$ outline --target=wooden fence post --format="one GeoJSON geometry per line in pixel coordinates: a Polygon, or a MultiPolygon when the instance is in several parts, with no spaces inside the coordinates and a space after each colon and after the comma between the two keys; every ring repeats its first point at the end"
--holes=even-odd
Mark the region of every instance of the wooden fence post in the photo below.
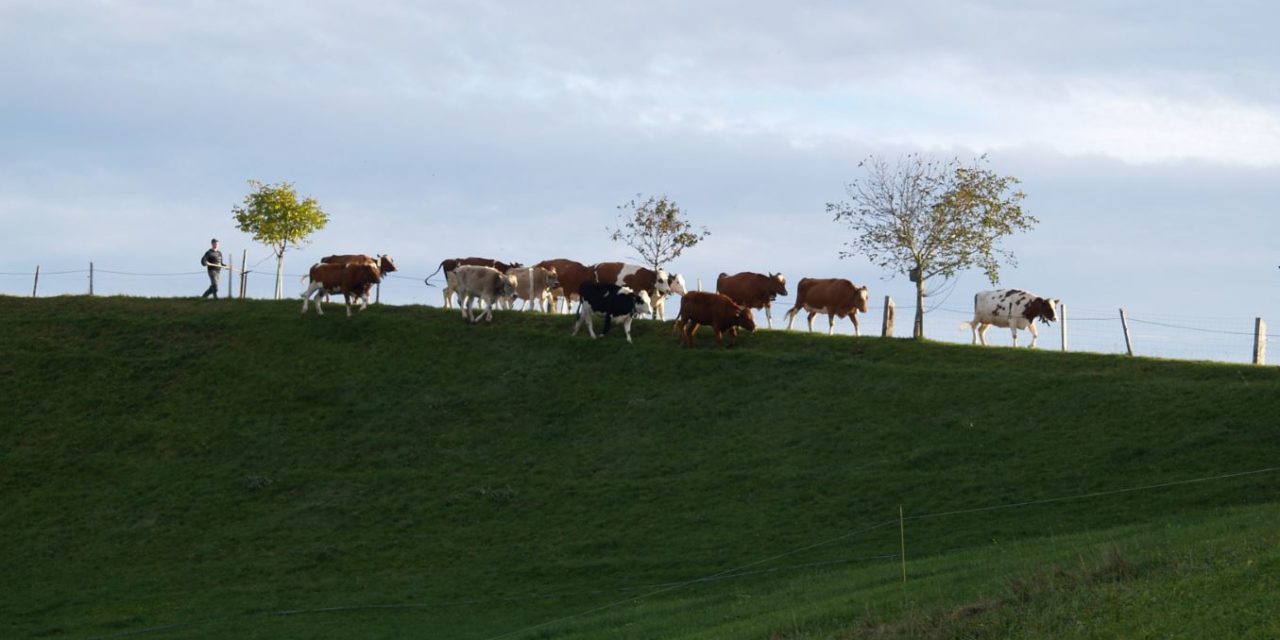
{"type": "MultiPolygon", "coordinates": [[[[227,266],[227,275],[226,290],[224,299],[229,300],[234,299],[234,280],[235,275],[234,266],[234,258],[229,256],[227,266]]],[[[230,251],[229,254],[233,255],[230,251]]]]}
{"type": "Polygon", "coordinates": [[[1266,339],[1266,326],[1263,318],[1259,317],[1255,321],[1255,330],[1253,354],[1253,364],[1260,365],[1265,364],[1266,339]]]}
{"type": "Polygon", "coordinates": [[[1058,307],[1058,313],[1060,325],[1060,333],[1061,351],[1066,352],[1068,347],[1067,328],[1067,319],[1066,304],[1060,303],[1058,307]]]}
{"type": "Polygon", "coordinates": [[[247,274],[246,270],[247,266],[247,249],[242,252],[242,264],[240,279],[240,299],[245,299],[245,291],[247,280],[247,274]]]}
{"type": "Polygon", "coordinates": [[[91,260],[89,271],[89,296],[94,296],[94,264],[91,260]]]}
{"type": "Polygon", "coordinates": [[[884,314],[882,324],[882,337],[893,337],[894,322],[896,309],[895,304],[890,296],[885,296],[884,309],[884,314]]]}
{"type": "Polygon", "coordinates": [[[38,283],[40,268],[38,264],[35,270],[32,296],[33,298],[37,296],[38,283]]]}
{"type": "Polygon", "coordinates": [[[702,287],[702,279],[699,277],[697,280],[697,291],[701,292],[703,290],[702,287]]]}
{"type": "Polygon", "coordinates": [[[1134,355],[1131,338],[1124,309],[1122,307],[1119,311],[1122,325],[1127,353],[1127,355],[1132,357],[1134,355]]]}

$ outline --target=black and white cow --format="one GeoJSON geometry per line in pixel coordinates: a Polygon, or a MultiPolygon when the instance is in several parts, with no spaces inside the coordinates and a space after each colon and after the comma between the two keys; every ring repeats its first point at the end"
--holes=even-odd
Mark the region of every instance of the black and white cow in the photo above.
{"type": "Polygon", "coordinates": [[[651,314],[652,310],[648,293],[644,291],[635,292],[628,288],[606,283],[592,282],[583,282],[578,291],[580,298],[579,317],[574,326],[573,335],[577,335],[581,325],[585,323],[592,338],[596,338],[593,328],[592,314],[601,314],[605,317],[602,335],[607,334],[613,322],[622,322],[628,343],[631,343],[630,328],[634,317],[651,314]]]}
{"type": "Polygon", "coordinates": [[[973,330],[973,343],[986,345],[985,332],[991,326],[1006,327],[1011,329],[1014,346],[1017,346],[1017,333],[1019,329],[1028,329],[1033,337],[1030,347],[1034,349],[1038,336],[1034,321],[1038,319],[1046,323],[1056,321],[1056,310],[1060,300],[1041,298],[1025,291],[1013,289],[1002,289],[982,292],[975,295],[973,320],[961,326],[973,330]]]}

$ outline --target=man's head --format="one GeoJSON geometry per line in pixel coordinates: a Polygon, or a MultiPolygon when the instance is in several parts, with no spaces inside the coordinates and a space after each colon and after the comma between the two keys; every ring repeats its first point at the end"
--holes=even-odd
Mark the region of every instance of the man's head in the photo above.
{"type": "Polygon", "coordinates": [[[212,239],[211,240],[211,247],[215,250],[219,248],[219,240],[215,238],[214,238],[212,239]]]}

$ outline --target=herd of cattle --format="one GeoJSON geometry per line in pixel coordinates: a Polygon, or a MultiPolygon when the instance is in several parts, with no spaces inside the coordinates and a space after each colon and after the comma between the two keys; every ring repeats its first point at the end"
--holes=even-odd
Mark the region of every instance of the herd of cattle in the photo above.
{"type": "MultiPolygon", "coordinates": [[[[683,276],[616,261],[589,265],[566,259],[545,260],[532,266],[474,257],[444,260],[425,281],[429,287],[435,274],[444,271],[444,308],[456,306],[469,322],[492,321],[494,307],[534,309],[558,313],[562,299],[566,311],[572,311],[575,299],[579,302],[573,335],[585,324],[594,339],[593,315],[604,316],[603,333],[620,322],[629,343],[632,319],[646,316],[665,321],[665,301],[672,295],[680,296],[680,308],[672,330],[690,347],[699,326],[712,326],[718,343],[723,345],[723,334],[729,333],[729,347],[736,342],[738,328],[755,331],[754,309],[763,309],[768,327],[772,329],[772,303],[780,296],[788,296],[786,278],[780,273],[719,274],[715,293],[687,290],[683,276]]],[[[330,255],[311,267],[301,309],[304,315],[313,299],[318,313],[323,314],[320,297],[342,294],[349,317],[353,300],[360,302],[360,311],[368,307],[371,288],[397,269],[390,256],[330,255]]],[[[986,344],[985,333],[992,326],[1010,328],[1016,347],[1018,330],[1030,330],[1033,348],[1038,338],[1035,321],[1055,322],[1058,300],[1039,297],[1021,290],[1003,289],[976,294],[973,320],[965,324],[972,330],[974,343],[986,344]]],[[[808,312],[808,329],[812,330],[816,314],[828,314],[830,335],[838,318],[847,316],[860,336],[857,312],[868,313],[868,289],[841,278],[825,279],[803,278],[798,283],[794,305],[786,314],[788,331],[801,310],[808,312]]]]}

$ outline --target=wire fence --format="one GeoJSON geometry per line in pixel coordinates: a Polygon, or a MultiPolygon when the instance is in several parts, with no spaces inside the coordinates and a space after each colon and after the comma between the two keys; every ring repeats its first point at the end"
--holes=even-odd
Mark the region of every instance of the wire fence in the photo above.
{"type": "MultiPolygon", "coordinates": [[[[1132,310],[1105,309],[1067,304],[1066,327],[1040,325],[1037,346],[1046,349],[1127,354],[1167,358],[1265,364],[1266,341],[1280,339],[1280,333],[1268,332],[1259,318],[1169,314],[1132,310]]],[[[22,296],[77,295],[144,295],[156,297],[192,297],[207,288],[206,270],[158,271],[89,263],[83,268],[68,268],[0,271],[0,293],[22,296]]],[[[246,252],[230,261],[230,268],[221,272],[220,293],[223,298],[275,298],[274,254],[248,256],[246,252]]],[[[924,331],[931,339],[957,343],[972,342],[972,331],[963,325],[973,318],[971,310],[947,304],[947,297],[926,306],[924,331]]],[[[374,300],[402,304],[441,305],[440,289],[423,287],[425,276],[390,272],[374,293],[374,300]]],[[[786,314],[795,301],[788,295],[774,300],[771,323],[759,314],[760,327],[809,329],[808,312],[801,311],[789,319],[786,314]]],[[[881,335],[886,305],[878,300],[863,314],[858,314],[860,335],[881,335]]],[[[914,304],[894,305],[893,336],[910,336],[915,308],[914,304]]],[[[832,324],[822,314],[813,321],[813,331],[854,335],[853,324],[840,318],[832,324]]],[[[282,274],[284,298],[300,296],[307,274],[287,271],[282,274]]],[[[986,334],[989,343],[1001,346],[1013,344],[1009,330],[993,329],[986,334]]],[[[1019,331],[1019,346],[1030,344],[1031,336],[1019,331]]]]}

